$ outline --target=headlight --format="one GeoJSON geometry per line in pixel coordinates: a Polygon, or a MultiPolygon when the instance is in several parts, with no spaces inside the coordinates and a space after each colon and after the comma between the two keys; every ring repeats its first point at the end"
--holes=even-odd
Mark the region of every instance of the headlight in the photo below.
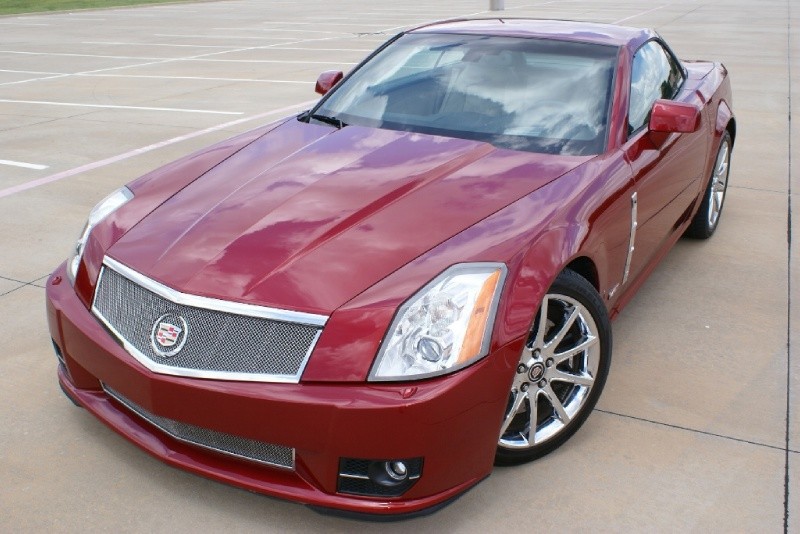
{"type": "Polygon", "coordinates": [[[85,226],[67,262],[67,276],[74,285],[75,278],[83,253],[87,238],[93,227],[114,211],[132,199],[134,195],[127,187],[123,187],[109,195],[99,202],[91,211],[85,226]]]}
{"type": "Polygon", "coordinates": [[[487,354],[496,310],[507,269],[500,263],[455,264],[425,286],[400,307],[384,339],[369,378],[374,381],[419,379],[449,373],[468,365],[487,354]]]}

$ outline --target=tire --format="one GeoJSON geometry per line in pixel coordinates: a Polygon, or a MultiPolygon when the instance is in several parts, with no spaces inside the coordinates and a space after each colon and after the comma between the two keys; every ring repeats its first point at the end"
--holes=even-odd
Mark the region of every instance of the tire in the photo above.
{"type": "Polygon", "coordinates": [[[608,313],[598,293],[588,281],[571,270],[565,270],[556,279],[545,296],[538,310],[510,389],[508,402],[501,426],[495,460],[496,465],[511,465],[531,461],[549,453],[564,443],[579,429],[594,407],[601,393],[609,371],[612,348],[612,337],[608,313]]]}
{"type": "Polygon", "coordinates": [[[712,236],[717,227],[724,203],[728,182],[732,144],[731,135],[727,130],[723,135],[709,182],[704,194],[702,202],[690,225],[685,232],[684,236],[696,239],[706,239],[712,236]]]}

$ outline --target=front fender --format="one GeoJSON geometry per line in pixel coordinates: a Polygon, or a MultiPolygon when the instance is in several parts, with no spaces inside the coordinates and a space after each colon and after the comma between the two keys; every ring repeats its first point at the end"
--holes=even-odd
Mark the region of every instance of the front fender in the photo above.
{"type": "Polygon", "coordinates": [[[352,382],[365,381],[381,342],[396,311],[407,298],[453,264],[473,262],[502,262],[508,267],[508,273],[494,324],[490,353],[526,336],[542,298],[558,274],[575,258],[586,257],[594,264],[598,277],[598,291],[603,294],[609,279],[614,282],[617,271],[621,277],[629,229],[630,200],[626,195],[631,183],[630,170],[620,159],[610,163],[595,160],[542,187],[468,228],[403,266],[332,313],[303,374],[303,381],[329,381],[352,382]]]}
{"type": "Polygon", "coordinates": [[[528,247],[514,272],[509,274],[509,280],[506,290],[506,302],[501,316],[503,320],[497,325],[499,337],[506,342],[528,334],[532,322],[542,300],[558,274],[577,256],[583,230],[579,227],[566,225],[549,228],[528,247]]]}
{"type": "Polygon", "coordinates": [[[716,137],[721,136],[733,117],[733,113],[730,107],[726,101],[722,100],[718,106],[715,124],[715,131],[716,137]]]}

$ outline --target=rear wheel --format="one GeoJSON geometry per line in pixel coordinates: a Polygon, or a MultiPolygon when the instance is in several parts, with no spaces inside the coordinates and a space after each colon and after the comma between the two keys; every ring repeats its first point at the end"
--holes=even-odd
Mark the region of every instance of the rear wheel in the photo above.
{"type": "Polygon", "coordinates": [[[541,457],[559,446],[575,433],[588,416],[599,398],[609,370],[611,354],[611,331],[607,311],[598,293],[589,282],[573,271],[567,270],[559,275],[543,299],[524,348],[512,383],[507,406],[501,427],[495,462],[502,465],[521,463],[541,457]]]}
{"type": "Polygon", "coordinates": [[[690,225],[684,235],[688,237],[699,239],[708,239],[714,232],[718,224],[725,198],[728,181],[732,143],[730,134],[726,131],[722,138],[713,170],[701,204],[690,225]]]}

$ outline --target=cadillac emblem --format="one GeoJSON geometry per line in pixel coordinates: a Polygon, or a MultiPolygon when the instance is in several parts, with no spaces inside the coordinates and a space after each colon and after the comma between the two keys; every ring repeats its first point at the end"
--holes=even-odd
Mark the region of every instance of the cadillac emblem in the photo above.
{"type": "Polygon", "coordinates": [[[188,326],[186,320],[181,316],[174,313],[167,313],[156,319],[151,332],[151,344],[156,354],[162,357],[169,357],[175,355],[182,349],[186,342],[188,334],[188,326]]]}

